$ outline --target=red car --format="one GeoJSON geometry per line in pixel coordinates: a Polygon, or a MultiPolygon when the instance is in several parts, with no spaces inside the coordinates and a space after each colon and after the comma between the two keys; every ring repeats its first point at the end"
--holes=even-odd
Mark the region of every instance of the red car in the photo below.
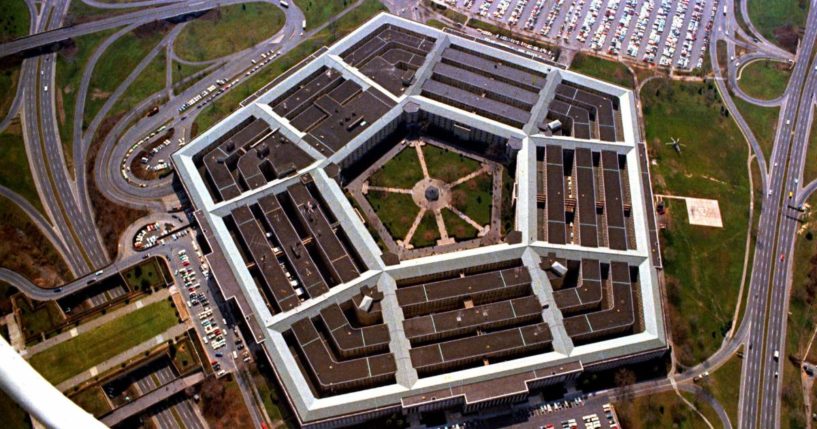
{"type": "Polygon", "coordinates": [[[782,252],[780,255],[780,260],[781,262],[784,261],[784,256],[785,256],[782,252]]]}

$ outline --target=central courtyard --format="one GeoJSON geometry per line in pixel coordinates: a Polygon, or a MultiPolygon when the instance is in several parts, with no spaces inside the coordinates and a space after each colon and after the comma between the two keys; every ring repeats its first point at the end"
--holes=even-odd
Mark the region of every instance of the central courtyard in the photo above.
{"type": "Polygon", "coordinates": [[[503,219],[503,184],[512,186],[513,182],[507,166],[495,159],[491,159],[466,150],[462,146],[435,136],[423,133],[394,139],[359,175],[347,185],[348,194],[359,209],[364,220],[379,238],[378,243],[384,251],[397,255],[400,260],[499,243],[510,226],[510,219],[503,219]]]}

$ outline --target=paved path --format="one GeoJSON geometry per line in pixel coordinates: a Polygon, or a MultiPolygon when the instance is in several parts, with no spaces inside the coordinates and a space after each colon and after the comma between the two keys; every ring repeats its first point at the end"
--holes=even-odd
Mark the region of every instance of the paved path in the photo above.
{"type": "Polygon", "coordinates": [[[138,356],[143,353],[151,350],[162,343],[175,338],[183,334],[189,328],[184,324],[179,324],[172,327],[160,334],[111,358],[90,368],[75,376],[57,385],[57,389],[64,392],[82,383],[91,379],[97,375],[102,374],[138,356]]]}
{"type": "Polygon", "coordinates": [[[26,351],[21,353],[23,356],[36,354],[47,349],[98,327],[111,321],[149,305],[167,299],[170,295],[167,288],[161,290],[99,317],[53,337],[49,338],[26,349],[26,351]]]}

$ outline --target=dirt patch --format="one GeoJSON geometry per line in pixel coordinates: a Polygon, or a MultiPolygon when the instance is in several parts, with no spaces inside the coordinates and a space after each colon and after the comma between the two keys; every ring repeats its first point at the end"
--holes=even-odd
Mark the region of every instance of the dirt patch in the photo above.
{"type": "Polygon", "coordinates": [[[126,228],[140,218],[147,215],[148,211],[135,209],[119,205],[106,198],[98,189],[93,172],[100,145],[113,127],[125,113],[107,117],[102,121],[89,149],[88,159],[86,163],[88,182],[88,193],[94,213],[94,220],[101,236],[107,252],[111,259],[115,259],[117,255],[119,238],[126,228]]]}
{"type": "Polygon", "coordinates": [[[774,35],[780,45],[787,50],[795,54],[797,48],[798,40],[802,37],[804,33],[802,28],[791,26],[793,25],[787,25],[785,26],[779,27],[774,30],[774,35]]]}
{"type": "Polygon", "coordinates": [[[252,421],[241,396],[236,390],[235,382],[231,373],[221,379],[210,377],[206,379],[201,383],[200,392],[202,403],[202,413],[210,426],[214,428],[251,427],[252,421]]]}
{"type": "Polygon", "coordinates": [[[90,93],[90,96],[91,100],[106,100],[111,94],[111,92],[107,92],[99,90],[98,88],[94,88],[90,93]]]}
{"type": "MultiPolygon", "coordinates": [[[[62,284],[72,277],[66,265],[57,252],[37,227],[26,218],[24,213],[16,208],[4,210],[0,218],[0,266],[17,272],[30,280],[35,284],[42,287],[54,287],[62,284]]],[[[7,200],[3,199],[3,204],[10,204],[7,200]]]]}
{"type": "Polygon", "coordinates": [[[167,33],[173,26],[173,24],[163,20],[159,21],[156,21],[142,25],[135,29],[133,32],[136,37],[143,38],[151,37],[158,33],[163,35],[167,33]]]}

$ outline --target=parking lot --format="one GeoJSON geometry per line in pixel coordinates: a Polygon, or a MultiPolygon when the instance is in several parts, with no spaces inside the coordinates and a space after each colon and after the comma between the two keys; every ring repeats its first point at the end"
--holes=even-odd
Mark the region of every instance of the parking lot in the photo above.
{"type": "Polygon", "coordinates": [[[216,286],[208,284],[212,279],[201,250],[195,240],[196,230],[189,229],[178,232],[168,242],[173,253],[171,263],[176,284],[182,292],[192,320],[198,334],[205,344],[205,352],[217,376],[220,377],[236,369],[238,359],[247,362],[251,359],[238,329],[229,328],[227,319],[217,302],[221,302],[221,298],[213,296],[213,290],[217,290],[216,286]]]}
{"type": "Polygon", "coordinates": [[[518,31],[523,31],[561,45],[579,49],[587,49],[614,56],[643,62],[649,64],[688,70],[701,67],[715,13],[720,13],[714,0],[471,0],[438,0],[445,4],[478,19],[486,19],[500,23],[505,29],[509,26],[518,31]]]}

